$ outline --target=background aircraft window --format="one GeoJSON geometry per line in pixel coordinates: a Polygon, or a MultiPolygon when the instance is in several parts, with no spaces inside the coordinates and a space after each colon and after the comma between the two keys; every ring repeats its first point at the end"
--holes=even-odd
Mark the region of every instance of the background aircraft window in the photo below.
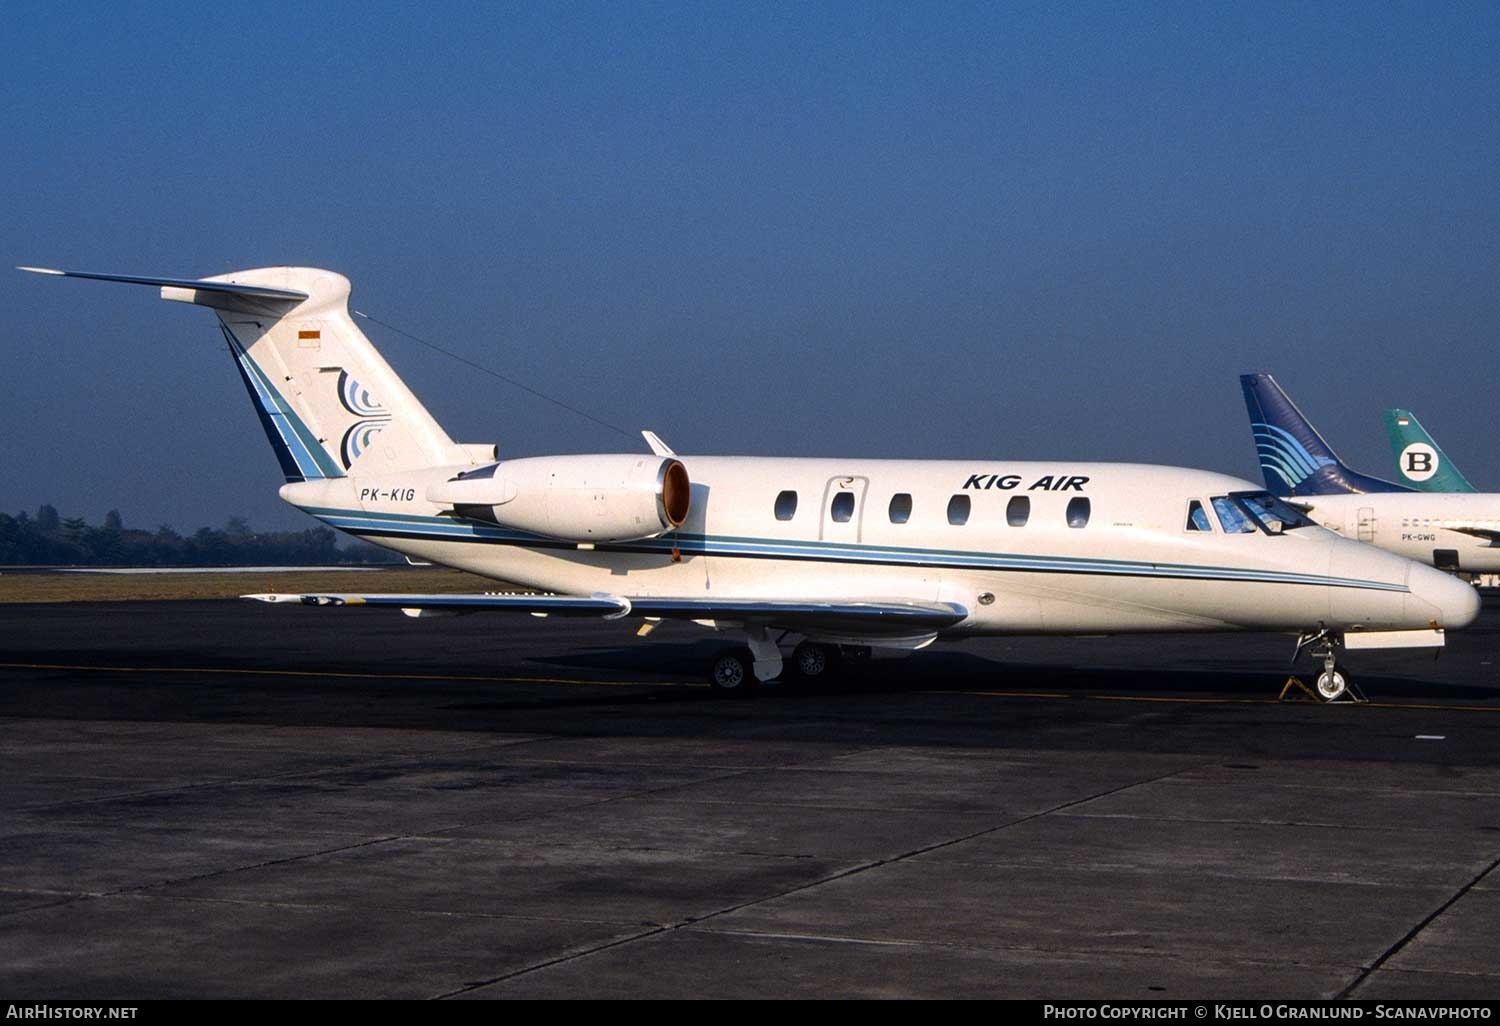
{"type": "Polygon", "coordinates": [[[834,522],[844,523],[851,520],[855,506],[855,497],[852,492],[840,491],[835,496],[831,505],[831,515],[834,522]]]}
{"type": "Polygon", "coordinates": [[[1006,516],[1008,525],[1014,527],[1024,527],[1028,521],[1030,510],[1030,500],[1028,496],[1012,496],[1007,505],[1006,516]]]}
{"type": "Polygon", "coordinates": [[[775,503],[775,518],[780,521],[790,521],[793,517],[797,507],[798,497],[797,492],[792,490],[784,490],[778,494],[775,503]]]}
{"type": "Polygon", "coordinates": [[[1189,508],[1186,530],[1193,531],[1212,532],[1212,527],[1207,512],[1198,500],[1191,500],[1189,508]]]}
{"type": "Polygon", "coordinates": [[[967,522],[970,512],[971,504],[969,496],[960,494],[952,495],[947,507],[947,518],[950,525],[961,526],[967,522]]]}
{"type": "Polygon", "coordinates": [[[1238,504],[1228,497],[1220,496],[1211,500],[1219,519],[1222,528],[1226,534],[1245,533],[1253,533],[1256,529],[1249,516],[1238,504]]]}
{"type": "Polygon", "coordinates": [[[1083,497],[1075,497],[1069,501],[1066,511],[1067,524],[1071,528],[1081,528],[1086,526],[1089,520],[1091,509],[1090,499],[1083,497]]]}
{"type": "Polygon", "coordinates": [[[889,518],[892,523],[903,524],[908,522],[912,508],[912,496],[908,493],[898,493],[892,497],[889,507],[889,518]]]}

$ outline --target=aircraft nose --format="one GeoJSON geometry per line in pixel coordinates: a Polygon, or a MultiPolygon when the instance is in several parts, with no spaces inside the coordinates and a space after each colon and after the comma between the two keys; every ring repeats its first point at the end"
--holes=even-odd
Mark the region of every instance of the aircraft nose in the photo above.
{"type": "Polygon", "coordinates": [[[1413,599],[1432,608],[1432,619],[1441,627],[1447,629],[1462,628],[1474,621],[1480,611],[1480,599],[1477,591],[1472,585],[1452,575],[1424,565],[1416,565],[1411,570],[1408,585],[1413,599]]]}

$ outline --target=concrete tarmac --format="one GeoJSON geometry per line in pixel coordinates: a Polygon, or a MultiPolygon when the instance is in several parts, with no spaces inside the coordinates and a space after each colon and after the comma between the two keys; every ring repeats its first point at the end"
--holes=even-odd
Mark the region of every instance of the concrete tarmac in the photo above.
{"type": "Polygon", "coordinates": [[[1277,702],[1292,641],[1263,635],[983,640],[854,667],[843,682],[801,691],[773,684],[748,701],[717,699],[701,681],[719,641],[693,625],[666,624],[645,641],[628,624],[489,616],[413,621],[389,612],[204,602],[0,606],[0,992],[26,1001],[216,997],[549,997],[1500,998],[1500,605],[1494,603],[1442,653],[1356,653],[1349,670],[1372,700],[1364,706],[1277,702]]]}

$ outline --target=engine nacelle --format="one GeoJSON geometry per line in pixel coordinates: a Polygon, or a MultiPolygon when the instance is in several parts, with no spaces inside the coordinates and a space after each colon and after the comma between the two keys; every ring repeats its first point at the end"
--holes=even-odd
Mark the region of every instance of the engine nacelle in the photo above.
{"type": "Polygon", "coordinates": [[[690,509],[690,482],[685,468],[679,459],[621,454],[522,458],[504,461],[464,473],[452,480],[431,486],[425,495],[429,501],[450,505],[457,516],[580,543],[640,540],[656,536],[683,525],[690,509]]]}

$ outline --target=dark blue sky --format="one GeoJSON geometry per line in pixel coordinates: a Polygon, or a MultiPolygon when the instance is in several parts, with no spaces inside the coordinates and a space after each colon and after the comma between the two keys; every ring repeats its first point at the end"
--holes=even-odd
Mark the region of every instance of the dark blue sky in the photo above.
{"type": "MultiPolygon", "coordinates": [[[[68,5],[9,2],[0,35],[0,213],[5,263],[191,277],[283,262],[327,266],[354,280],[356,307],[628,428],[653,427],[681,452],[1137,460],[1207,467],[1259,480],[1236,376],[1249,370],[1274,372],[1334,446],[1362,470],[1389,472],[1380,408],[1410,405],[1477,486],[1500,490],[1493,396],[1500,285],[1500,3],[549,4],[68,5]]],[[[311,525],[276,499],[278,471],[208,312],[160,302],[149,289],[44,279],[0,273],[0,329],[8,388],[0,425],[11,458],[0,482],[0,511],[50,502],[95,521],[115,505],[131,526],[192,528],[244,512],[258,528],[311,525]]],[[[369,334],[453,435],[519,455],[639,446],[376,327],[369,334]]]]}

